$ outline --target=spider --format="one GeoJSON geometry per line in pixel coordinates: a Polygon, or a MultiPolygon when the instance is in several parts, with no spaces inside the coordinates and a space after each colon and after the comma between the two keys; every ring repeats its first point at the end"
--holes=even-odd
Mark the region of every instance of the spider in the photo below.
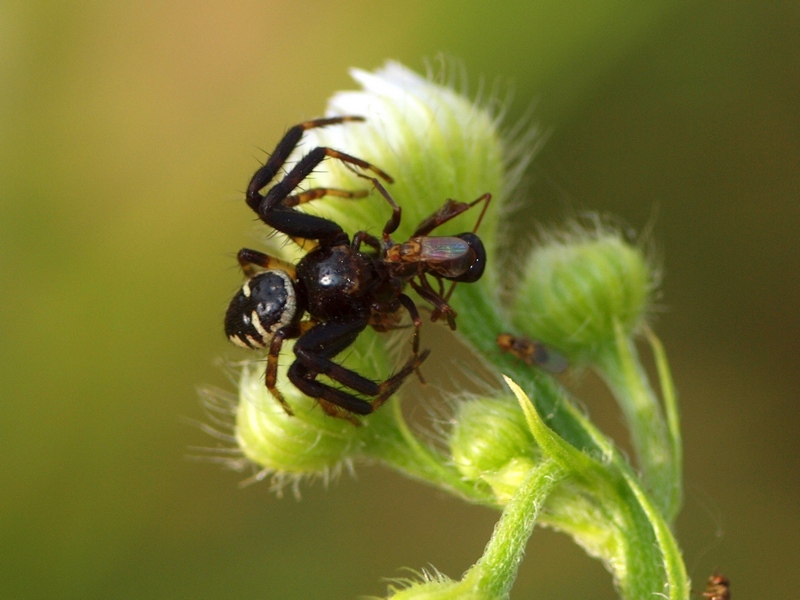
{"type": "Polygon", "coordinates": [[[295,338],[294,359],[286,376],[297,389],[316,400],[327,414],[357,422],[352,415],[369,415],[386,401],[429,355],[429,350],[419,351],[419,333],[422,321],[415,302],[403,292],[407,283],[433,308],[432,319],[443,316],[454,329],[456,312],[447,303],[453,287],[445,294],[443,282],[475,282],[483,273],[487,257],[482,242],[474,232],[447,237],[429,236],[434,229],[483,201],[484,205],[476,229],[492,196],[485,194],[471,203],[449,201],[419,225],[408,241],[397,245],[390,236],[400,225],[402,211],[377,178],[392,183],[393,178],[368,162],[327,147],[315,147],[262,195],[261,191],[271,183],[308,129],[365,120],[354,115],[305,121],[291,128],[278,144],[269,160],[254,174],[247,189],[246,202],[263,222],[306,247],[309,240],[315,246],[295,265],[246,247],[238,252],[238,261],[247,279],[232,300],[225,316],[225,332],[233,343],[246,348],[268,349],[265,382],[268,390],[290,416],[294,413],[276,386],[279,353],[284,342],[295,338]],[[380,239],[362,230],[351,239],[335,221],[296,211],[295,206],[326,196],[353,198],[367,196],[369,190],[351,191],[321,187],[292,193],[326,157],[337,159],[374,184],[393,210],[380,239]],[[382,382],[375,382],[332,360],[352,344],[368,325],[380,332],[398,328],[404,310],[410,315],[414,329],[412,341],[413,353],[402,368],[382,382]],[[343,387],[335,387],[316,380],[321,374],[343,387]],[[355,170],[370,171],[378,177],[368,176],[355,170]],[[435,289],[428,278],[438,283],[435,289]]]}

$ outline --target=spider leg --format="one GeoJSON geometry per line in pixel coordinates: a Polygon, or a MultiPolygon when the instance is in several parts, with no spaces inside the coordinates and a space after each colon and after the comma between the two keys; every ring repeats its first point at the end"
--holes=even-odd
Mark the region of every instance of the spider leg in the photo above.
{"type": "Polygon", "coordinates": [[[289,369],[288,378],[297,389],[308,396],[316,399],[330,416],[347,418],[348,413],[360,415],[370,414],[374,410],[369,402],[336,388],[322,383],[312,378],[317,375],[299,361],[295,361],[289,369]],[[346,413],[341,413],[335,407],[342,409],[346,413]]]}
{"type": "Polygon", "coordinates": [[[449,199],[432,215],[421,222],[411,237],[415,237],[426,236],[438,227],[448,222],[481,202],[485,203],[483,208],[480,213],[472,232],[475,233],[480,225],[493,195],[487,192],[472,202],[467,203],[449,199]]]}
{"type": "MultiPolygon", "coordinates": [[[[280,205],[291,208],[323,197],[329,196],[352,199],[355,198],[363,198],[370,193],[366,190],[360,190],[350,191],[332,188],[316,188],[286,197],[280,205]]],[[[310,251],[318,245],[317,241],[312,237],[289,236],[302,249],[310,251]]],[[[329,223],[328,220],[318,217],[313,218],[319,220],[329,223]]],[[[315,222],[319,224],[319,221],[311,221],[311,227],[315,222]]],[[[331,232],[336,231],[331,228],[331,232]]],[[[313,229],[310,230],[313,234],[313,229]]]]}
{"type": "Polygon", "coordinates": [[[287,339],[293,337],[292,333],[296,333],[287,328],[282,328],[276,332],[271,341],[267,358],[267,366],[265,376],[265,383],[268,390],[273,397],[280,403],[284,410],[289,416],[293,416],[294,413],[277,387],[278,360],[283,342],[287,339]]]}
{"type": "Polygon", "coordinates": [[[326,321],[311,329],[296,342],[294,351],[299,361],[315,374],[323,374],[340,383],[366,396],[375,396],[378,391],[378,384],[330,360],[352,344],[368,324],[368,319],[358,319],[348,322],[326,321]]]}
{"type": "Polygon", "coordinates": [[[243,248],[238,252],[237,257],[239,263],[244,273],[248,277],[252,277],[258,272],[253,268],[256,266],[266,269],[277,269],[286,272],[293,280],[295,277],[295,266],[277,258],[261,252],[247,248],[243,248]]]}
{"type": "Polygon", "coordinates": [[[392,208],[392,214],[384,227],[382,234],[385,245],[391,245],[391,240],[390,236],[400,226],[402,210],[383,185],[377,178],[369,176],[354,169],[348,165],[347,166],[358,176],[371,182],[376,190],[385,198],[392,208]]]}
{"type": "Polygon", "coordinates": [[[283,206],[290,207],[294,207],[326,196],[330,196],[344,198],[363,198],[370,194],[368,190],[362,190],[350,191],[332,188],[314,188],[298,194],[287,196],[282,203],[283,206]]]}
{"type": "Polygon", "coordinates": [[[355,250],[360,252],[361,245],[365,244],[377,251],[381,250],[381,242],[374,236],[365,231],[358,231],[353,237],[351,245],[355,250]]]}
{"type": "Polygon", "coordinates": [[[294,348],[297,359],[289,369],[288,377],[293,384],[305,394],[332,404],[351,413],[363,415],[370,414],[398,389],[405,379],[427,358],[429,351],[426,350],[414,356],[396,373],[383,382],[378,383],[332,361],[333,357],[352,344],[368,323],[368,319],[358,319],[351,322],[325,322],[317,325],[299,338],[294,348]],[[372,397],[373,401],[369,402],[352,394],[320,382],[315,379],[320,374],[325,375],[336,382],[364,396],[372,397]]]}
{"type": "Polygon", "coordinates": [[[364,117],[356,116],[343,116],[345,117],[326,118],[307,121],[294,126],[288,130],[275,148],[272,154],[264,165],[258,169],[251,179],[248,188],[248,198],[259,196],[258,191],[266,186],[269,182],[273,180],[299,143],[305,131],[310,129],[349,122],[361,122],[365,121],[364,117]]]}
{"type": "MultiPolygon", "coordinates": [[[[279,181],[263,196],[259,193],[259,189],[252,182],[247,193],[247,203],[265,223],[290,236],[317,239],[334,239],[342,230],[339,225],[324,218],[296,211],[283,203],[293,190],[297,188],[326,157],[331,157],[375,172],[388,181],[392,179],[381,170],[367,162],[339,151],[324,147],[317,147],[304,156],[290,171],[284,178],[279,181]]],[[[312,192],[310,198],[317,192],[312,192]]]]}
{"type": "Polygon", "coordinates": [[[391,183],[392,177],[366,161],[327,147],[317,147],[301,158],[287,174],[262,195],[261,190],[275,178],[300,141],[304,132],[309,129],[355,121],[365,121],[363,117],[350,116],[306,121],[291,128],[277,145],[271,157],[252,177],[247,189],[246,198],[247,203],[265,223],[290,237],[317,240],[335,240],[343,231],[336,223],[323,218],[294,211],[291,207],[329,194],[341,197],[360,197],[361,193],[319,188],[291,196],[293,192],[326,157],[334,158],[348,165],[371,171],[391,183]]]}

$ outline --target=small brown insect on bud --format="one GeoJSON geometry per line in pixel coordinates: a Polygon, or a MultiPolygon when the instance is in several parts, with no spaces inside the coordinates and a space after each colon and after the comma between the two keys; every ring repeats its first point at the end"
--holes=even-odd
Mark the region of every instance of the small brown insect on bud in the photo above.
{"type": "Polygon", "coordinates": [[[566,370],[568,366],[566,358],[545,346],[542,342],[524,337],[517,337],[507,333],[500,333],[495,340],[501,350],[509,353],[531,366],[537,366],[549,372],[557,374],[566,370]]]}

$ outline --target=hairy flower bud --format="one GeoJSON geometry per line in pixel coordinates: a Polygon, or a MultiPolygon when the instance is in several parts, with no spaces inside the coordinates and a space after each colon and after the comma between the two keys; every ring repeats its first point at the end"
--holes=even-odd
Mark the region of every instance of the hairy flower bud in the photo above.
{"type": "MultiPolygon", "coordinates": [[[[449,198],[465,202],[473,200],[485,193],[502,196],[508,159],[504,152],[504,145],[497,128],[498,120],[489,110],[471,101],[448,86],[436,83],[395,62],[388,62],[384,67],[373,72],[353,69],[350,74],[362,86],[363,90],[338,92],[329,101],[325,116],[355,115],[364,117],[366,122],[310,130],[304,145],[306,149],[317,145],[335,148],[371,162],[392,176],[394,182],[386,185],[387,190],[404,211],[397,238],[408,237],[418,223],[438,209],[449,198]]],[[[313,207],[322,214],[329,214],[346,228],[380,230],[391,214],[389,204],[375,193],[367,200],[326,199],[325,206],[313,207]]],[[[328,161],[324,169],[319,169],[309,180],[309,185],[347,189],[371,189],[372,185],[336,161],[328,161]]],[[[437,232],[448,233],[470,231],[475,224],[476,216],[461,216],[437,232]]],[[[488,211],[480,230],[485,245],[490,246],[496,211],[488,211]]]]}
{"type": "Polygon", "coordinates": [[[575,228],[570,232],[552,237],[532,252],[527,261],[512,309],[514,325],[522,332],[567,353],[573,361],[591,360],[615,342],[617,323],[627,335],[633,333],[645,318],[657,277],[641,249],[626,242],[619,232],[606,228],[589,231],[575,228]]]}
{"type": "Polygon", "coordinates": [[[324,476],[337,469],[343,461],[349,460],[360,447],[357,428],[347,421],[329,417],[317,406],[315,401],[304,396],[292,386],[286,385],[281,388],[296,415],[290,417],[270,394],[264,384],[261,363],[249,363],[243,368],[239,388],[239,400],[236,422],[236,436],[240,447],[245,456],[267,472],[285,476],[324,476]]]}
{"type": "Polygon", "coordinates": [[[459,403],[454,420],[455,424],[450,436],[449,443],[454,465],[469,480],[481,480],[490,485],[499,504],[505,504],[530,471],[540,454],[523,415],[511,397],[478,399],[459,403]]]}

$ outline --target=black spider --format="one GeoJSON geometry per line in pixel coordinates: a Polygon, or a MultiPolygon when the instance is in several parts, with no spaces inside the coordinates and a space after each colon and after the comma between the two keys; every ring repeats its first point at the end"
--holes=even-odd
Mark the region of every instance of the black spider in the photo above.
{"type": "Polygon", "coordinates": [[[371,181],[393,209],[380,239],[362,230],[354,235],[352,241],[339,225],[331,220],[297,211],[292,207],[326,196],[353,198],[366,196],[369,191],[349,191],[327,188],[315,188],[292,194],[325,157],[337,158],[351,168],[370,171],[387,182],[393,182],[390,176],[368,162],[330,148],[315,147],[263,195],[261,191],[274,179],[307,129],[364,120],[354,116],[311,120],[289,129],[265,165],[258,169],[247,188],[247,203],[265,223],[300,243],[315,241],[316,245],[295,266],[252,249],[241,249],[237,258],[248,279],[230,303],[225,319],[225,332],[233,343],[246,348],[267,348],[266,387],[290,415],[294,414],[276,387],[279,350],[286,339],[296,339],[294,351],[296,358],[288,371],[288,378],[301,392],[317,400],[328,414],[353,420],[351,414],[366,415],[378,408],[428,356],[429,350],[419,351],[420,315],[412,299],[403,292],[407,283],[433,306],[433,320],[443,315],[454,329],[456,312],[447,304],[452,288],[445,294],[443,281],[474,282],[482,275],[486,260],[484,246],[474,232],[440,238],[429,235],[434,229],[480,202],[485,202],[481,218],[491,197],[487,193],[470,204],[449,200],[435,213],[421,223],[407,243],[395,244],[390,237],[400,224],[401,210],[378,179],[357,173],[371,181]],[[334,362],[333,358],[353,343],[368,325],[381,332],[399,327],[403,309],[408,312],[414,325],[413,354],[402,368],[383,382],[375,382],[334,362]],[[317,381],[321,374],[355,393],[317,381]]]}

